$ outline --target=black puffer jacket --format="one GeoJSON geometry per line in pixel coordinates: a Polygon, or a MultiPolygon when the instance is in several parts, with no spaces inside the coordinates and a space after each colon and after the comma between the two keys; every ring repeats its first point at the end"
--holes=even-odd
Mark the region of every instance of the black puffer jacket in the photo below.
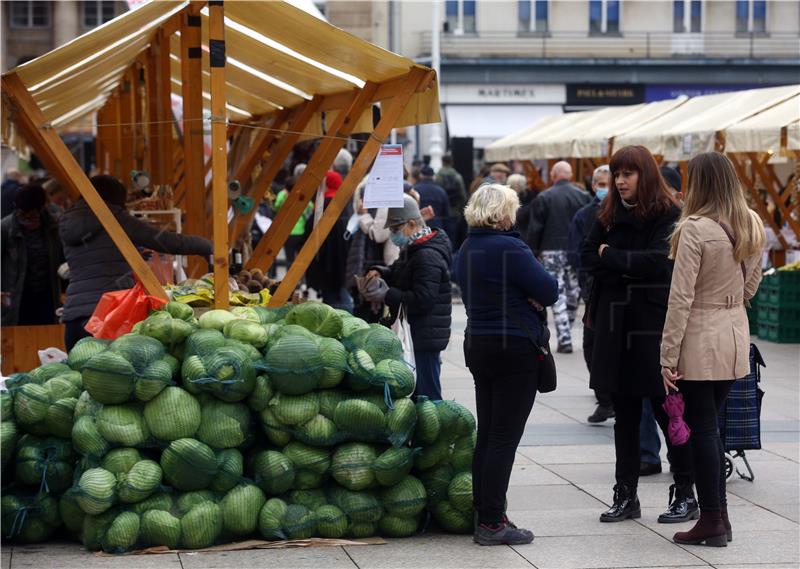
{"type": "MultiPolygon", "coordinates": [[[[69,267],[70,277],[64,309],[63,320],[70,321],[89,317],[93,313],[97,303],[105,292],[130,288],[134,285],[130,267],[85,201],[81,200],[61,216],[59,224],[59,233],[63,243],[66,260],[69,267]]],[[[162,231],[152,225],[137,219],[120,206],[109,204],[109,208],[134,244],[162,253],[208,255],[212,254],[212,243],[204,238],[162,231]]]]}
{"type": "Polygon", "coordinates": [[[400,304],[404,305],[407,312],[415,351],[441,351],[445,349],[450,340],[452,303],[450,274],[451,256],[451,244],[445,232],[434,230],[429,238],[417,242],[402,251],[400,258],[389,267],[375,267],[390,287],[384,302],[389,306],[393,321],[396,317],[400,304]]]}

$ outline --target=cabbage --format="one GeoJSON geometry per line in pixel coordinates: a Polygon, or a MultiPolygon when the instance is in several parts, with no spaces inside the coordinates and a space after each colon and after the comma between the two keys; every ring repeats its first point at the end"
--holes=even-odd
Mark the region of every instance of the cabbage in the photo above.
{"type": "Polygon", "coordinates": [[[395,447],[399,447],[405,444],[412,437],[417,420],[417,411],[413,402],[408,397],[394,401],[394,408],[388,412],[386,419],[386,425],[388,433],[388,439],[395,447]]]}
{"type": "Polygon", "coordinates": [[[247,398],[255,388],[256,374],[250,359],[243,350],[233,346],[223,346],[204,356],[191,356],[184,360],[181,372],[184,386],[191,392],[208,392],[220,399],[230,402],[236,402],[247,398]]]}
{"type": "Polygon", "coordinates": [[[325,304],[314,302],[306,302],[301,304],[296,305],[290,309],[286,316],[286,323],[290,325],[295,324],[299,325],[318,335],[333,338],[337,338],[341,337],[342,329],[342,317],[331,307],[325,304]]]}
{"type": "Polygon", "coordinates": [[[145,499],[129,506],[128,509],[133,512],[141,515],[150,510],[157,510],[167,512],[173,510],[173,500],[170,494],[163,492],[157,492],[145,499]]]}
{"type": "Polygon", "coordinates": [[[346,338],[358,330],[369,329],[369,324],[365,321],[360,318],[351,316],[349,317],[344,317],[342,320],[342,337],[346,338]]]}
{"type": "Polygon", "coordinates": [[[448,499],[453,507],[463,512],[471,512],[473,505],[473,497],[472,476],[472,472],[462,472],[454,476],[448,487],[448,499]]]}
{"type": "Polygon", "coordinates": [[[126,473],[138,462],[144,459],[141,454],[136,448],[119,448],[110,451],[102,459],[100,466],[116,475],[126,473]]]}
{"type": "Polygon", "coordinates": [[[177,518],[167,511],[157,510],[148,510],[143,513],[141,518],[140,537],[143,545],[147,547],[161,546],[165,546],[170,549],[174,549],[179,547],[181,540],[181,520],[177,518]]]}
{"type": "Polygon", "coordinates": [[[164,306],[164,310],[174,318],[189,321],[194,317],[194,312],[192,308],[186,304],[174,301],[170,301],[164,306]]]}
{"type": "Polygon", "coordinates": [[[110,510],[98,515],[88,515],[84,517],[83,527],[81,533],[81,539],[85,548],[92,551],[100,550],[102,547],[102,541],[108,529],[111,525],[118,514],[118,510],[110,510]]]}
{"type": "Polygon", "coordinates": [[[266,501],[259,514],[258,523],[258,529],[260,534],[266,539],[286,539],[286,536],[282,529],[282,522],[289,506],[282,500],[278,498],[272,498],[266,501]]]}
{"type": "Polygon", "coordinates": [[[413,453],[412,449],[405,447],[399,448],[390,448],[382,453],[373,464],[373,469],[377,482],[383,486],[393,486],[399,482],[409,474],[414,462],[413,453]]]}
{"type": "Polygon", "coordinates": [[[31,495],[4,492],[0,501],[0,518],[2,522],[2,536],[18,543],[39,543],[47,540],[61,523],[57,501],[52,496],[45,494],[31,495]]]}
{"type": "Polygon", "coordinates": [[[241,403],[228,403],[213,399],[206,402],[202,408],[202,416],[199,429],[197,431],[197,438],[201,441],[216,449],[220,449],[237,447],[244,443],[250,432],[250,411],[247,406],[241,403]]]}
{"type": "Polygon", "coordinates": [[[416,383],[413,373],[407,364],[402,361],[389,359],[378,362],[375,368],[374,376],[389,386],[391,396],[396,399],[409,396],[413,393],[416,383]]]}
{"type": "Polygon", "coordinates": [[[267,406],[259,415],[263,430],[272,444],[278,447],[283,447],[291,441],[292,437],[288,429],[279,422],[275,416],[271,408],[267,406]]]}
{"type": "Polygon", "coordinates": [[[194,436],[201,424],[201,412],[200,405],[195,397],[181,388],[172,386],[166,388],[152,400],[148,401],[144,407],[144,417],[146,424],[153,436],[161,440],[170,441],[194,436]]]}
{"type": "Polygon", "coordinates": [[[209,354],[217,349],[226,345],[226,339],[221,331],[212,329],[200,329],[192,333],[187,339],[185,345],[185,358],[192,356],[204,356],[209,354]]]}
{"type": "Polygon", "coordinates": [[[222,513],[220,507],[212,502],[204,502],[193,507],[181,518],[181,532],[184,547],[188,549],[202,549],[214,545],[223,528],[222,513]]]}
{"type": "Polygon", "coordinates": [[[256,484],[269,495],[278,495],[287,491],[291,488],[295,478],[295,470],[291,461],[283,454],[277,451],[260,451],[255,454],[253,460],[253,468],[256,484]]]}
{"type": "Polygon", "coordinates": [[[81,509],[87,514],[94,515],[101,514],[110,508],[116,501],[116,476],[112,473],[102,468],[93,468],[84,472],[81,476],[78,482],[76,500],[81,509]]]}
{"type": "Polygon", "coordinates": [[[315,446],[331,446],[341,441],[343,437],[337,430],[335,424],[331,420],[320,414],[299,426],[294,433],[295,438],[307,444],[315,446]]]}
{"type": "Polygon", "coordinates": [[[172,486],[183,491],[200,490],[207,488],[218,473],[218,465],[216,456],[211,448],[195,439],[183,438],[171,442],[161,455],[161,464],[165,480],[172,486]]]}
{"type": "Polygon", "coordinates": [[[348,527],[348,519],[338,507],[331,505],[322,505],[314,510],[314,515],[316,520],[318,536],[324,538],[336,539],[344,536],[348,527]]]}
{"type": "Polygon", "coordinates": [[[2,461],[2,466],[4,467],[12,457],[17,443],[18,431],[15,423],[11,421],[3,421],[0,425],[0,458],[2,461]]]}
{"type": "Polygon", "coordinates": [[[86,337],[77,342],[70,351],[67,359],[67,363],[71,369],[81,371],[84,365],[95,355],[106,350],[110,342],[108,340],[98,339],[91,337],[86,337]]]}
{"type": "Polygon", "coordinates": [[[113,520],[106,533],[101,540],[102,549],[107,552],[114,553],[120,553],[125,552],[132,548],[138,542],[140,527],[140,519],[138,515],[132,512],[122,512],[113,520]]]}
{"type": "Polygon", "coordinates": [[[288,498],[290,504],[298,504],[306,506],[309,510],[315,510],[318,508],[327,504],[327,502],[324,491],[320,489],[309,489],[305,490],[294,490],[289,493],[288,498]]]}
{"type": "Polygon", "coordinates": [[[287,507],[282,523],[284,532],[289,539],[307,539],[313,536],[316,532],[316,520],[313,512],[304,506],[297,504],[292,504],[287,507]]]}
{"type": "Polygon", "coordinates": [[[104,455],[108,450],[110,446],[108,442],[101,435],[98,429],[94,418],[90,416],[86,415],[78,418],[73,425],[71,436],[73,445],[78,453],[85,456],[100,457],[104,455]]]}
{"type": "Polygon", "coordinates": [[[251,321],[257,323],[262,323],[260,315],[258,311],[253,307],[234,307],[230,309],[231,314],[233,314],[237,319],[241,319],[251,321]]]}
{"type": "Polygon", "coordinates": [[[317,415],[319,411],[319,405],[318,398],[316,393],[311,393],[295,396],[278,393],[271,401],[269,405],[277,420],[284,425],[299,425],[308,421],[317,415]]]}
{"type": "Polygon", "coordinates": [[[162,478],[162,470],[157,462],[150,460],[141,460],[132,466],[130,470],[126,473],[118,475],[118,484],[117,489],[120,501],[126,503],[132,503],[139,502],[147,498],[160,487],[162,478]]]}
{"type": "Polygon", "coordinates": [[[416,457],[415,466],[418,470],[426,470],[433,467],[447,459],[449,455],[450,444],[447,438],[441,436],[431,445],[423,447],[419,455],[416,457]]]}
{"type": "Polygon", "coordinates": [[[284,335],[270,345],[264,361],[268,373],[276,390],[282,393],[290,395],[299,395],[307,393],[317,388],[321,379],[323,370],[323,362],[316,340],[298,335],[284,335]]]}
{"type": "Polygon", "coordinates": [[[476,432],[474,431],[469,435],[463,436],[456,439],[450,457],[450,463],[457,472],[463,471],[471,469],[476,441],[476,432]]]}
{"type": "Polygon", "coordinates": [[[214,310],[210,310],[201,315],[198,320],[200,328],[222,331],[227,323],[236,319],[236,316],[227,311],[215,309],[214,310]]]}
{"type": "Polygon", "coordinates": [[[319,389],[329,389],[338,386],[344,377],[347,366],[347,352],[343,345],[335,339],[322,337],[318,341],[320,356],[325,366],[323,370],[319,385],[319,389]]]}
{"type": "Polygon", "coordinates": [[[170,317],[160,318],[154,316],[147,317],[142,323],[140,334],[157,339],[166,347],[171,348],[185,341],[188,336],[194,331],[194,327],[185,320],[170,317]]]}
{"type": "Polygon", "coordinates": [[[79,538],[86,514],[81,509],[77,501],[77,494],[73,491],[67,491],[60,497],[58,506],[59,510],[59,515],[63,523],[65,528],[73,538],[79,538]]]}
{"type": "Polygon", "coordinates": [[[389,514],[404,518],[414,517],[423,510],[427,502],[427,494],[424,486],[421,481],[411,475],[407,476],[396,485],[385,489],[381,493],[381,499],[384,507],[389,514]]]}
{"type": "Polygon", "coordinates": [[[346,536],[355,539],[361,539],[373,536],[377,533],[377,524],[373,522],[352,522],[349,527],[346,536]]]}
{"type": "Polygon", "coordinates": [[[432,513],[434,518],[441,528],[450,533],[460,533],[464,534],[473,532],[474,528],[473,512],[466,513],[454,508],[450,502],[445,500],[440,502],[433,506],[432,513]]]}
{"type": "Polygon", "coordinates": [[[41,488],[45,491],[59,493],[67,489],[72,483],[75,458],[72,446],[69,440],[56,438],[41,438],[30,435],[26,435],[19,439],[16,460],[16,480],[21,483],[41,488]]]}
{"type": "Polygon", "coordinates": [[[343,391],[334,389],[329,390],[325,389],[318,392],[319,412],[327,418],[333,421],[336,406],[343,401],[351,397],[349,394],[343,391]]]}
{"type": "Polygon", "coordinates": [[[117,404],[127,402],[133,395],[135,386],[134,382],[136,371],[131,363],[124,357],[118,353],[108,350],[91,357],[82,368],[83,383],[84,387],[97,402],[104,404],[117,404]]]}
{"type": "Polygon", "coordinates": [[[274,388],[272,387],[270,379],[265,375],[260,375],[256,377],[255,387],[254,387],[253,391],[247,399],[247,404],[253,411],[260,412],[265,409],[275,394],[274,388]]]}
{"type": "Polygon", "coordinates": [[[448,499],[448,487],[454,475],[454,471],[451,465],[445,462],[423,472],[419,473],[419,478],[425,487],[429,504],[434,505],[440,501],[448,499]]]}
{"type": "Polygon", "coordinates": [[[104,407],[99,411],[95,420],[98,431],[103,438],[110,443],[131,447],[142,445],[148,440],[150,433],[139,406],[134,404],[127,404],[123,405],[109,405],[104,407]]]}
{"type": "Polygon", "coordinates": [[[242,484],[230,490],[220,502],[220,506],[222,513],[224,529],[232,534],[239,536],[249,535],[257,528],[259,514],[266,500],[263,491],[253,484],[242,484]]]}
{"type": "Polygon", "coordinates": [[[92,398],[88,391],[83,391],[78,398],[74,411],[74,417],[75,421],[82,416],[89,416],[94,417],[103,406],[92,398]]]}
{"type": "Polygon", "coordinates": [[[218,473],[211,482],[209,487],[211,491],[220,492],[226,492],[238,484],[242,479],[244,468],[244,462],[243,457],[240,451],[236,449],[223,449],[217,453],[218,473]]]}
{"type": "Polygon", "coordinates": [[[376,523],[384,513],[382,506],[373,492],[367,491],[352,491],[339,487],[334,486],[329,491],[330,497],[330,501],[344,512],[353,523],[376,523]]]}
{"type": "Polygon", "coordinates": [[[370,445],[359,443],[346,443],[337,448],[333,456],[331,467],[331,472],[334,479],[344,487],[350,490],[360,490],[368,488],[375,483],[375,475],[372,467],[377,455],[370,445]]]}
{"type": "Polygon", "coordinates": [[[176,511],[178,513],[182,516],[189,512],[193,508],[198,505],[206,503],[215,503],[217,502],[215,494],[208,490],[202,490],[198,491],[192,491],[181,494],[178,498],[175,505],[176,511]]]}
{"type": "Polygon", "coordinates": [[[382,517],[378,523],[378,528],[382,536],[396,538],[409,537],[415,534],[417,530],[418,523],[416,517],[401,517],[389,514],[382,517]]]}
{"type": "Polygon", "coordinates": [[[439,417],[436,406],[432,401],[425,397],[419,397],[416,406],[416,414],[417,418],[416,427],[416,437],[417,443],[424,445],[431,444],[438,438],[441,428],[439,417]]]}
{"type": "Polygon", "coordinates": [[[385,415],[378,406],[366,401],[355,399],[349,399],[338,404],[334,413],[334,421],[338,429],[348,433],[357,438],[374,438],[384,432],[385,422],[385,415]]]}
{"type": "Polygon", "coordinates": [[[403,351],[402,344],[397,336],[390,329],[380,325],[374,325],[367,328],[354,331],[346,337],[344,342],[346,347],[352,351],[359,349],[365,350],[371,358],[373,362],[379,362],[386,359],[391,359],[398,360],[402,359],[403,351]]]}
{"type": "Polygon", "coordinates": [[[261,324],[247,320],[235,319],[226,323],[223,329],[224,336],[252,345],[257,348],[262,348],[267,344],[268,334],[261,324]]]}
{"type": "Polygon", "coordinates": [[[283,451],[286,456],[292,463],[296,470],[296,478],[294,483],[294,487],[301,490],[319,487],[322,481],[322,477],[327,473],[331,465],[331,457],[329,451],[323,448],[309,446],[297,441],[293,441],[286,446],[283,451]]]}
{"type": "Polygon", "coordinates": [[[29,382],[41,385],[48,380],[60,375],[71,372],[71,368],[66,364],[58,362],[51,362],[43,364],[27,373],[27,378],[29,382]]]}

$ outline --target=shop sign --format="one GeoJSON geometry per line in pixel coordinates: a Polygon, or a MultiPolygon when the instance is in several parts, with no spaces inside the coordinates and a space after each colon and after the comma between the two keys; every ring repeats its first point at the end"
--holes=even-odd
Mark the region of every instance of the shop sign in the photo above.
{"type": "Polygon", "coordinates": [[[586,83],[584,84],[567,84],[566,89],[566,104],[570,106],[603,106],[636,104],[644,102],[644,85],[638,84],[602,84],[586,83]]]}

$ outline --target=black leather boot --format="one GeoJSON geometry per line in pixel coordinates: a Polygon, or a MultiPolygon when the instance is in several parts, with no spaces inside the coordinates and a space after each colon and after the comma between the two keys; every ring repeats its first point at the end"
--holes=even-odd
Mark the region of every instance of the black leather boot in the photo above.
{"type": "Polygon", "coordinates": [[[669,490],[669,506],[667,511],[658,516],[658,523],[679,523],[696,519],[701,515],[691,485],[680,485],[672,484],[669,490]]]}
{"type": "Polygon", "coordinates": [[[635,486],[619,483],[614,486],[614,496],[613,505],[605,512],[600,515],[600,522],[619,522],[628,519],[635,519],[641,517],[641,510],[635,486]]]}

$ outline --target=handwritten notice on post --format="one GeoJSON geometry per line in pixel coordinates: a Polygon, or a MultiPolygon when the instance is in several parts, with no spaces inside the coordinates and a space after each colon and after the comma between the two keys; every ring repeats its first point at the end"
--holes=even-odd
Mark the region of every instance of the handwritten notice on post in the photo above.
{"type": "Polygon", "coordinates": [[[365,188],[363,204],[364,208],[403,207],[403,162],[402,145],[383,145],[374,163],[365,188]]]}

